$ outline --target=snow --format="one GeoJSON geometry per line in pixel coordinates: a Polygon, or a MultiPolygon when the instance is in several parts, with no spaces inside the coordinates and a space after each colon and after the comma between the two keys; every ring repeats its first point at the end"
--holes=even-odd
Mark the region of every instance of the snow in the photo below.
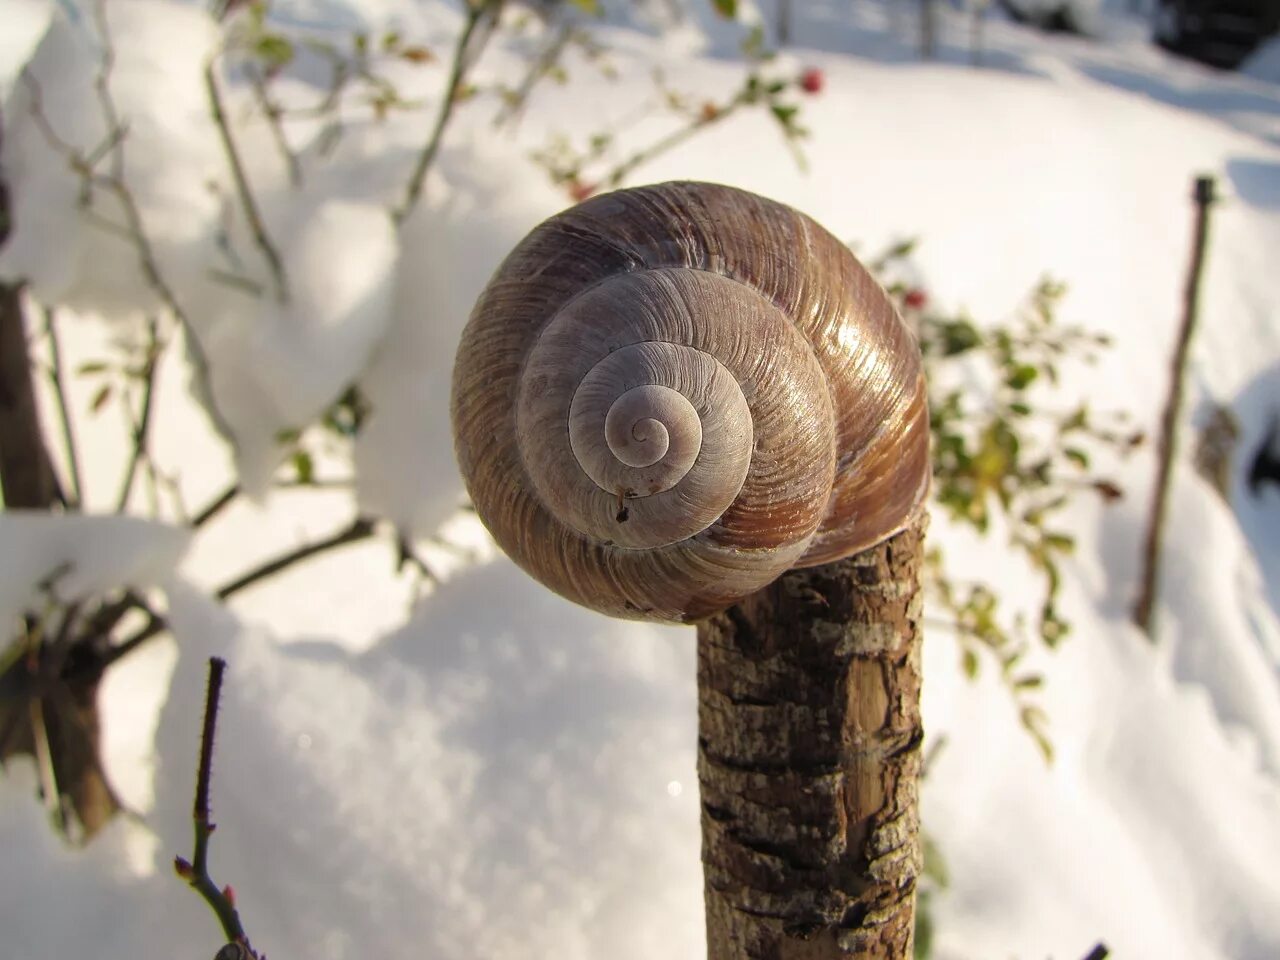
{"type": "Polygon", "coordinates": [[[120,201],[108,188],[96,188],[86,210],[78,207],[82,179],[73,171],[69,152],[85,158],[103,154],[94,172],[110,178],[118,172],[129,187],[158,261],[177,279],[199,272],[206,260],[219,202],[208,184],[221,165],[216,136],[210,125],[201,71],[217,40],[216,24],[196,7],[139,0],[105,4],[106,41],[86,12],[72,21],[62,11],[50,18],[50,26],[4,105],[5,128],[2,161],[12,193],[14,235],[0,255],[0,277],[26,277],[36,298],[105,315],[125,315],[156,308],[158,298],[144,278],[136,250],[117,235],[128,224],[120,201]],[[117,54],[107,83],[121,126],[129,131],[119,168],[95,85],[105,41],[117,54]],[[40,117],[51,130],[41,130],[40,117]]]}
{"type": "Polygon", "coordinates": [[[230,424],[236,441],[242,479],[252,492],[261,494],[276,465],[276,436],[283,431],[302,428],[316,419],[360,373],[390,321],[392,288],[399,253],[390,216],[380,206],[328,200],[276,233],[290,238],[282,260],[290,298],[283,304],[270,295],[255,298],[249,308],[228,311],[203,338],[212,374],[215,405],[230,424]]]}
{"type": "MultiPolygon", "coordinates": [[[[693,637],[689,631],[610,621],[551,596],[482,544],[475,519],[456,514],[462,494],[446,422],[452,349],[476,294],[516,239],[567,201],[524,157],[559,130],[581,140],[654,99],[647,76],[656,62],[673,88],[724,98],[742,81],[737,29],[697,6],[675,24],[665,4],[628,5],[600,29],[620,78],[609,82],[574,56],[569,83],[538,88],[517,134],[492,132],[487,93],[462,104],[418,209],[398,231],[388,217],[427,131],[446,66],[388,65],[406,98],[426,105],[377,123],[350,98],[336,148],[313,120],[291,121],[305,182],[292,188],[271,138],[227,64],[218,75],[267,227],[284,257],[291,298],[277,300],[208,119],[201,74],[217,30],[196,7],[129,1],[108,4],[119,56],[112,89],[131,121],[125,172],[210,360],[217,408],[233,426],[234,450],[221,443],[182,386],[189,373],[175,354],[162,366],[153,451],[196,506],[237,479],[255,492],[199,532],[125,517],[0,515],[0,613],[40,604],[38,581],[70,562],[56,589],[63,599],[128,584],[161,589],[175,632],[111,669],[102,695],[108,772],[140,820],[119,819],[85,851],[65,850],[44,824],[29,767],[16,762],[0,784],[0,836],[13,869],[0,872],[0,925],[15,957],[178,955],[219,938],[209,911],[168,872],[173,854],[186,853],[205,658],[229,658],[214,789],[214,876],[233,884],[254,943],[273,956],[637,958],[702,954],[693,637]],[[355,446],[353,491],[283,491],[270,484],[277,432],[311,420],[354,380],[374,410],[355,446]],[[445,575],[418,600],[384,535],[216,604],[211,593],[244,568],[348,524],[356,511],[377,514],[424,545],[445,575]],[[246,294],[206,275],[221,230],[261,295],[246,294]]],[[[947,859],[953,886],[933,896],[937,959],[1083,956],[1100,940],[1119,956],[1267,960],[1280,951],[1280,496],[1268,488],[1256,499],[1238,479],[1280,401],[1280,293],[1271,261],[1280,245],[1280,86],[1254,62],[1242,76],[1211,72],[1149,47],[1144,24],[1098,7],[1098,40],[1049,36],[991,17],[984,27],[983,69],[969,68],[968,17],[940,8],[939,63],[917,62],[914,15],[896,5],[795,3],[794,48],[763,69],[771,76],[822,68],[825,91],[802,102],[809,172],[798,171],[769,117],[745,112],[640,169],[642,179],[712,179],[756,190],[804,209],[865,252],[917,235],[916,277],[933,302],[995,320],[1009,314],[1044,272],[1068,282],[1060,319],[1112,334],[1116,345],[1097,367],[1069,370],[1068,389],[1152,432],[1163,397],[1191,231],[1190,179],[1216,172],[1225,199],[1215,207],[1188,406],[1229,403],[1243,428],[1229,504],[1178,460],[1155,645],[1128,623],[1155,457],[1150,444],[1108,467],[1128,495],[1113,507],[1082,497],[1066,517],[1078,547],[1064,568],[1063,607],[1075,628],[1059,652],[1034,651],[1057,760],[1046,769],[990,664],[966,681],[953,637],[933,630],[925,644],[925,721],[931,739],[947,738],[923,790],[924,823],[947,859]]],[[[53,12],[50,32],[35,46],[47,7],[6,0],[0,21],[27,24],[0,43],[0,89],[6,89],[4,161],[19,207],[0,270],[30,276],[34,294],[126,326],[155,302],[126,247],[87,224],[73,205],[75,182],[33,129],[16,63],[29,51],[51,118],[84,149],[96,143],[91,21],[53,12]]],[[[276,13],[330,31],[399,29],[443,54],[459,22],[456,9],[405,0],[298,2],[276,13]]],[[[971,538],[936,515],[930,533],[955,562],[987,573],[1010,598],[1030,593],[1034,580],[1002,541],[971,538]]],[[[124,439],[91,418],[82,427],[88,476],[117,473],[124,439]]],[[[89,315],[63,327],[72,364],[98,356],[108,332],[89,315]]],[[[520,57],[499,45],[479,65],[480,84],[519,77],[520,57]]],[[[279,89],[299,104],[315,103],[325,77],[304,64],[279,89]]],[[[650,116],[618,133],[623,153],[670,129],[650,116]]],[[[773,4],[747,5],[745,16],[772,24],[773,4]]],[[[73,382],[73,408],[87,408],[89,387],[73,382]]],[[[115,505],[90,489],[91,509],[115,505]]]]}
{"type": "Polygon", "coordinates": [[[11,623],[28,611],[39,618],[49,601],[73,602],[124,586],[143,587],[157,584],[171,572],[191,540],[188,529],[130,517],[53,515],[34,511],[10,510],[0,514],[0,612],[0,622],[11,623]]]}
{"type": "Polygon", "coordinates": [[[406,225],[402,237],[402,267],[395,290],[393,325],[360,381],[375,412],[355,446],[359,502],[364,509],[390,519],[403,530],[420,535],[433,534],[466,497],[451,455],[452,438],[449,420],[450,366],[462,328],[478,295],[501,260],[531,226],[557,210],[563,201],[535,171],[519,169],[525,161],[516,151],[502,145],[486,147],[479,141],[443,156],[441,168],[428,186],[428,198],[406,225]]]}

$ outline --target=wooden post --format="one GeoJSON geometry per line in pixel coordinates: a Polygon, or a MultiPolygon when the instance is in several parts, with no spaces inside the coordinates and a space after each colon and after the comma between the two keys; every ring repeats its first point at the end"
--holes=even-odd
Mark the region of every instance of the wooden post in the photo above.
{"type": "Polygon", "coordinates": [[[848,957],[908,960],[912,951],[916,881],[922,864],[918,836],[917,782],[920,763],[920,571],[924,525],[922,514],[906,530],[856,556],[823,566],[792,571],[734,607],[699,624],[698,633],[699,755],[708,960],[827,960],[848,957]]]}
{"type": "Polygon", "coordinates": [[[1196,207],[1191,256],[1184,291],[1183,316],[1171,363],[1170,382],[1157,443],[1157,475],[1148,526],[1144,542],[1142,579],[1132,619],[1149,637],[1153,637],[1154,609],[1158,591],[1164,525],[1177,437],[1177,429],[1182,407],[1185,374],[1198,314],[1199,293],[1208,233],[1209,208],[1214,201],[1214,178],[1202,175],[1194,181],[1193,199],[1196,207]]]}

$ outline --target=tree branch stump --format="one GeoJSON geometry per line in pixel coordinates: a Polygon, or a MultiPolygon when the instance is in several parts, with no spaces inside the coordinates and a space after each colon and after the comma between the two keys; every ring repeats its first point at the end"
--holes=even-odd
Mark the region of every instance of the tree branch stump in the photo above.
{"type": "Polygon", "coordinates": [[[859,555],[823,566],[790,571],[773,584],[698,626],[699,758],[708,960],[824,960],[849,957],[901,960],[911,957],[916,881],[921,868],[917,796],[922,731],[919,712],[921,600],[919,578],[925,522],[921,515],[906,530],[859,555]]]}

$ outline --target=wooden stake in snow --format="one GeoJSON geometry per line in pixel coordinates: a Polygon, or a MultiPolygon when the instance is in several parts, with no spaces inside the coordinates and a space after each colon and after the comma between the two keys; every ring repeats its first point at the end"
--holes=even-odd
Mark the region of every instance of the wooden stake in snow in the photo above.
{"type": "Polygon", "coordinates": [[[924,524],[918,519],[909,528],[861,554],[823,566],[789,572],[772,585],[700,624],[698,631],[699,770],[709,960],[824,960],[847,957],[904,960],[912,955],[915,885],[922,864],[918,839],[917,784],[920,761],[920,567],[924,524]]]}
{"type": "Polygon", "coordinates": [[[1170,382],[1157,443],[1157,472],[1151,510],[1143,550],[1142,580],[1138,597],[1133,610],[1133,621],[1153,638],[1153,619],[1158,590],[1165,517],[1172,476],[1173,459],[1176,448],[1178,423],[1182,408],[1186,368],[1198,315],[1198,302],[1208,234],[1209,210],[1215,198],[1215,183],[1213,177],[1201,176],[1194,181],[1193,197],[1195,212],[1191,256],[1184,289],[1183,316],[1171,364],[1170,382]]]}

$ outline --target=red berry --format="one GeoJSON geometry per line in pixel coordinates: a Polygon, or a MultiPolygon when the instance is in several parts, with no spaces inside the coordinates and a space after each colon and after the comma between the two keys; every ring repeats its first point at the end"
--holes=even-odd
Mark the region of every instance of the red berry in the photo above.
{"type": "Polygon", "coordinates": [[[571,198],[576,202],[581,202],[589,198],[595,194],[597,187],[595,184],[587,183],[574,179],[568,183],[568,191],[571,198]]]}
{"type": "Polygon", "coordinates": [[[927,302],[927,296],[925,292],[918,288],[913,288],[906,293],[904,297],[904,302],[906,306],[912,309],[919,309],[925,306],[927,302]]]}
{"type": "Polygon", "coordinates": [[[800,86],[807,93],[812,94],[816,94],[822,91],[825,81],[825,76],[821,69],[814,67],[810,67],[803,71],[800,78],[800,86]]]}

